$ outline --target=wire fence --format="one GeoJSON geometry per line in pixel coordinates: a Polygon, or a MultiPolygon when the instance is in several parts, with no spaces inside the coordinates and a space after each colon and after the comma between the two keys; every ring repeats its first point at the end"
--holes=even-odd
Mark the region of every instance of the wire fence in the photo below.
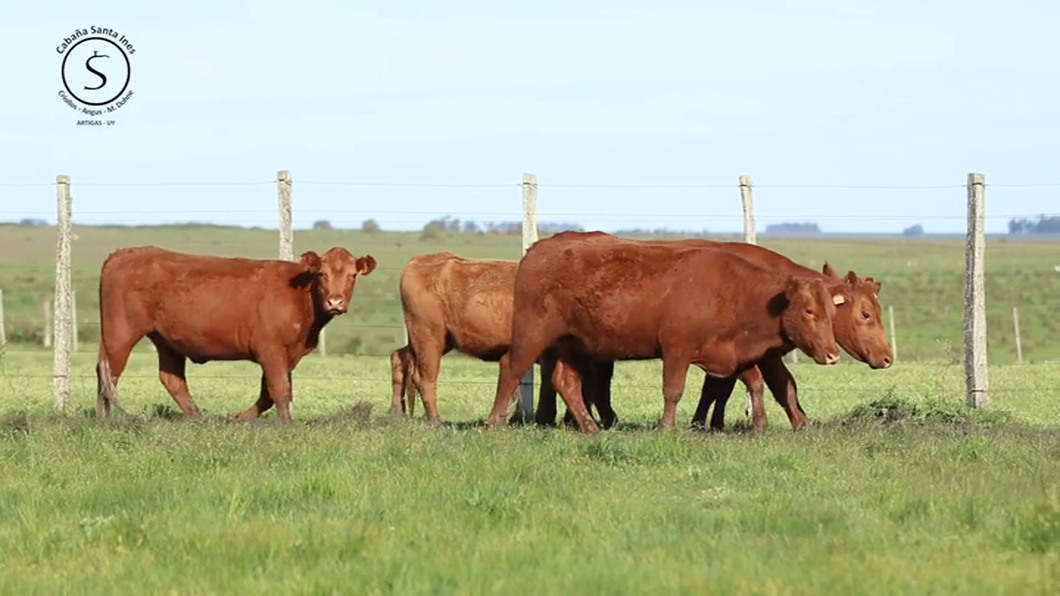
{"type": "MultiPolygon", "coordinates": [[[[729,184],[546,184],[527,174],[522,181],[473,184],[370,181],[295,180],[282,171],[274,181],[217,181],[71,182],[64,175],[49,183],[0,182],[3,203],[0,224],[0,343],[7,354],[48,350],[54,355],[56,406],[66,404],[70,378],[95,377],[91,370],[72,372],[71,358],[95,351],[99,333],[97,285],[100,266],[108,253],[122,246],[150,243],[188,252],[290,259],[294,245],[301,250],[345,244],[376,256],[379,264],[373,275],[359,282],[350,313],[328,325],[317,356],[345,354],[385,358],[406,340],[396,281],[403,266],[413,255],[449,249],[463,256],[517,259],[537,236],[567,229],[599,229],[636,237],[670,238],[705,237],[760,243],[818,270],[827,260],[844,272],[849,268],[882,281],[881,298],[898,362],[938,359],[966,363],[969,403],[987,395],[986,354],[996,362],[1052,362],[1059,359],[1060,284],[1059,215],[1013,211],[985,212],[985,182],[971,176],[966,184],[886,185],[754,184],[746,175],[729,184]],[[865,212],[884,199],[917,192],[920,213],[843,213],[852,209],[846,195],[843,211],[814,213],[797,209],[818,191],[866,192],[865,212]],[[410,196],[429,197],[436,209],[403,209],[410,196]],[[598,210],[562,210],[576,201],[607,206],[598,210]],[[931,226],[951,226],[949,234],[931,234],[931,226]],[[891,228],[891,233],[865,233],[869,226],[891,228]],[[58,211],[43,207],[50,196],[56,196],[58,211]],[[967,204],[966,214],[953,213],[953,205],[967,204]],[[862,233],[834,233],[842,226],[862,233]],[[538,210],[537,193],[549,208],[538,210]]],[[[1030,189],[1060,188],[1060,183],[990,183],[991,198],[1001,205],[1017,203],[1005,198],[1030,189]]],[[[389,381],[389,365],[380,363],[378,381],[389,381]]],[[[351,381],[351,377],[339,374],[321,380],[351,381]]],[[[493,384],[493,379],[450,382],[493,384]]],[[[152,349],[145,339],[137,350],[152,349]]]]}

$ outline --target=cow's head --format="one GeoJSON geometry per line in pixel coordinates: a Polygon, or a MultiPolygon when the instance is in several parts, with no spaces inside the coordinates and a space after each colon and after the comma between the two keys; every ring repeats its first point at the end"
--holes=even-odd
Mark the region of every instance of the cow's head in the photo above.
{"type": "Polygon", "coordinates": [[[358,275],[369,275],[376,267],[376,260],[370,255],[356,257],[343,247],[333,247],[321,256],[312,250],[301,254],[300,263],[306,268],[306,273],[312,277],[312,282],[309,286],[319,309],[331,316],[340,315],[348,311],[358,275]]]}
{"type": "Polygon", "coordinates": [[[866,363],[873,369],[889,368],[893,361],[893,353],[883,324],[882,309],[878,296],[882,284],[872,278],[859,278],[853,271],[849,271],[845,278],[839,276],[827,261],[822,270],[825,275],[835,280],[835,285],[844,285],[851,289],[851,299],[838,307],[834,322],[835,336],[839,345],[856,360],[866,363]]]}
{"type": "Polygon", "coordinates": [[[792,275],[787,281],[784,292],[785,306],[780,320],[785,334],[795,345],[818,363],[824,365],[834,364],[840,360],[840,351],[834,335],[833,322],[837,305],[849,300],[849,290],[839,285],[833,293],[820,278],[814,279],[792,275]]]}

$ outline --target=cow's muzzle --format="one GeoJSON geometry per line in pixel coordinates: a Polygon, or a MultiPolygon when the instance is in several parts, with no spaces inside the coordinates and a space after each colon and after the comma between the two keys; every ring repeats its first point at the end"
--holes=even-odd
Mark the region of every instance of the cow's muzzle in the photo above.
{"type": "Polygon", "coordinates": [[[829,352],[820,357],[815,358],[816,363],[822,365],[832,365],[836,363],[840,360],[839,352],[829,352]]]}
{"type": "Polygon", "coordinates": [[[347,303],[342,297],[332,297],[325,300],[325,304],[324,305],[330,315],[339,315],[345,313],[347,310],[347,303]]]}

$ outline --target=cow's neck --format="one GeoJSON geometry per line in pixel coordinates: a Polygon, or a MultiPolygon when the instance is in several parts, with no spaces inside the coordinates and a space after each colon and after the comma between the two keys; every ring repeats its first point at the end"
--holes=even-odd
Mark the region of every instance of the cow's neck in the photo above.
{"type": "Polygon", "coordinates": [[[756,325],[747,332],[737,335],[735,342],[736,353],[741,356],[739,366],[745,366],[768,355],[776,354],[783,355],[795,349],[795,345],[784,331],[780,316],[770,315],[768,322],[763,321],[761,325],[756,325]]]}
{"type": "Polygon", "coordinates": [[[306,347],[310,350],[317,348],[319,340],[319,336],[324,327],[335,317],[321,308],[314,307],[314,318],[308,330],[306,341],[306,347]]]}

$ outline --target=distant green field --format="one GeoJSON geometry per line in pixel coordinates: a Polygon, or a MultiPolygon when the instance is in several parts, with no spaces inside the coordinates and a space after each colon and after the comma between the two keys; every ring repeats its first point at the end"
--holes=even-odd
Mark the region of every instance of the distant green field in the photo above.
{"type": "MultiPolygon", "coordinates": [[[[961,240],[835,239],[761,239],[760,243],[811,267],[820,268],[827,259],[842,272],[850,269],[882,281],[881,302],[894,307],[899,360],[956,360],[961,358],[964,248],[961,240]]],[[[521,237],[510,235],[450,234],[423,241],[419,232],[299,231],[295,233],[295,254],[311,249],[320,251],[341,243],[357,254],[372,253],[379,262],[379,269],[359,282],[351,313],[333,322],[327,330],[328,354],[385,355],[400,345],[402,333],[396,281],[401,267],[414,255],[447,249],[468,257],[519,258],[521,237]]],[[[1060,264],[1060,242],[990,240],[987,251],[987,293],[990,358],[995,364],[1015,361],[1012,308],[1019,307],[1024,359],[1029,362],[1057,361],[1060,351],[1060,275],[1053,267],[1060,264]]],[[[80,349],[92,351],[98,336],[98,271],[106,255],[117,247],[150,244],[193,252],[275,258],[278,248],[277,232],[270,230],[230,228],[196,225],[121,228],[74,226],[73,259],[80,349]]],[[[0,287],[4,292],[8,337],[14,351],[39,345],[43,322],[41,299],[54,291],[55,228],[0,225],[0,287]]]]}

